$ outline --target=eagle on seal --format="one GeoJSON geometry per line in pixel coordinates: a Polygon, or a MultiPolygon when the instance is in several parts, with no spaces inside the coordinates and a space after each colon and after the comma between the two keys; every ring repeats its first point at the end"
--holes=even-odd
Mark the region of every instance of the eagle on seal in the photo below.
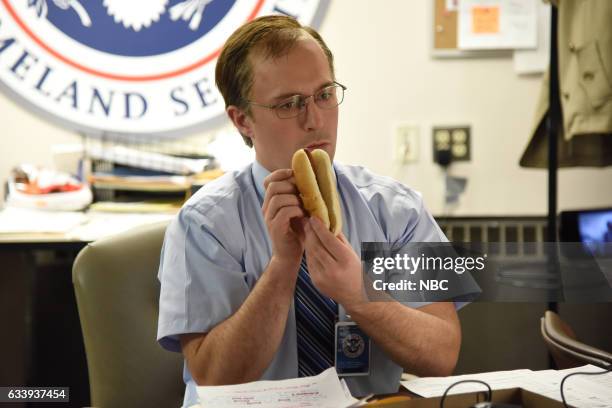
{"type": "MultiPolygon", "coordinates": [[[[116,23],[120,23],[127,29],[132,29],[137,32],[159,20],[160,16],[168,10],[170,19],[174,21],[182,20],[188,23],[189,28],[194,31],[198,29],[202,20],[205,8],[212,0],[184,0],[168,8],[168,0],[103,0],[103,6],[116,23]]],[[[64,10],[73,9],[79,17],[81,24],[87,27],[91,26],[92,22],[86,10],[78,0],[51,0],[56,6],[64,10]]],[[[28,6],[34,7],[39,17],[47,17],[47,0],[28,0],[28,6]]]]}

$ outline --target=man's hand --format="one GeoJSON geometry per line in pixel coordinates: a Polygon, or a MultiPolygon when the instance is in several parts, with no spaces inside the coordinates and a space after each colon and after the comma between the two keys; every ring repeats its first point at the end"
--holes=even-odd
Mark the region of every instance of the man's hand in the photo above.
{"type": "Polygon", "coordinates": [[[335,237],[317,217],[310,217],[310,221],[304,224],[306,257],[309,273],[314,284],[322,293],[346,307],[350,305],[362,303],[366,301],[363,289],[361,273],[362,273],[361,261],[347,240],[342,233],[335,237]]]}
{"type": "Polygon", "coordinates": [[[381,302],[368,302],[363,289],[361,261],[350,244],[342,234],[335,236],[327,230],[321,221],[314,216],[304,227],[306,238],[305,246],[307,263],[312,281],[321,292],[343,305],[346,311],[357,324],[398,364],[406,370],[419,375],[426,376],[450,375],[457,361],[461,339],[461,329],[453,303],[435,303],[424,306],[417,310],[403,305],[395,301],[381,302]],[[419,336],[414,335],[414,327],[418,328],[419,336]]]}
{"type": "Polygon", "coordinates": [[[264,179],[265,196],[262,209],[267,228],[272,242],[273,258],[283,263],[293,264],[300,263],[304,249],[304,243],[305,239],[302,224],[305,214],[300,202],[298,191],[293,178],[293,171],[289,169],[280,169],[273,172],[264,179]]]}

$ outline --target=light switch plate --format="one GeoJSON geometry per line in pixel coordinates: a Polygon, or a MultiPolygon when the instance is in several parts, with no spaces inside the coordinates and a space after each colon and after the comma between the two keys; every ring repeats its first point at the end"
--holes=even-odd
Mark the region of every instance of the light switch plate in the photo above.
{"type": "Polygon", "coordinates": [[[396,163],[403,164],[413,163],[418,161],[418,153],[419,145],[418,143],[419,129],[417,125],[408,123],[397,123],[394,128],[394,135],[395,139],[394,148],[394,159],[396,163]]]}

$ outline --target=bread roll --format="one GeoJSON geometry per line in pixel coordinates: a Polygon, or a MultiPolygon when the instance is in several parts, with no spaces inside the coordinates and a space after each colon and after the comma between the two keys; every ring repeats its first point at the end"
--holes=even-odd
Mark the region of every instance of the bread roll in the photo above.
{"type": "Polygon", "coordinates": [[[303,205],[309,215],[318,217],[330,231],[336,235],[342,230],[342,218],[335,178],[328,154],[323,150],[319,149],[309,152],[305,149],[300,149],[294,155],[292,161],[292,166],[297,187],[300,193],[303,205]]]}
{"type": "Polygon", "coordinates": [[[327,152],[321,149],[312,150],[312,161],[319,189],[327,208],[330,222],[330,231],[336,235],[342,230],[342,217],[338,194],[337,192],[335,175],[327,152]]]}

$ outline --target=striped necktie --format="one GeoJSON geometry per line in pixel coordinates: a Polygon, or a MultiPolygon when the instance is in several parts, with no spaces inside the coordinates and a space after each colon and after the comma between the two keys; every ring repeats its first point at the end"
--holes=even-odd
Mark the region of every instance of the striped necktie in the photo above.
{"type": "Polygon", "coordinates": [[[298,371],[298,377],[313,376],[334,365],[334,337],[335,323],[338,313],[338,306],[333,300],[320,293],[310,279],[305,258],[303,256],[297,280],[294,300],[297,331],[298,371]]]}

